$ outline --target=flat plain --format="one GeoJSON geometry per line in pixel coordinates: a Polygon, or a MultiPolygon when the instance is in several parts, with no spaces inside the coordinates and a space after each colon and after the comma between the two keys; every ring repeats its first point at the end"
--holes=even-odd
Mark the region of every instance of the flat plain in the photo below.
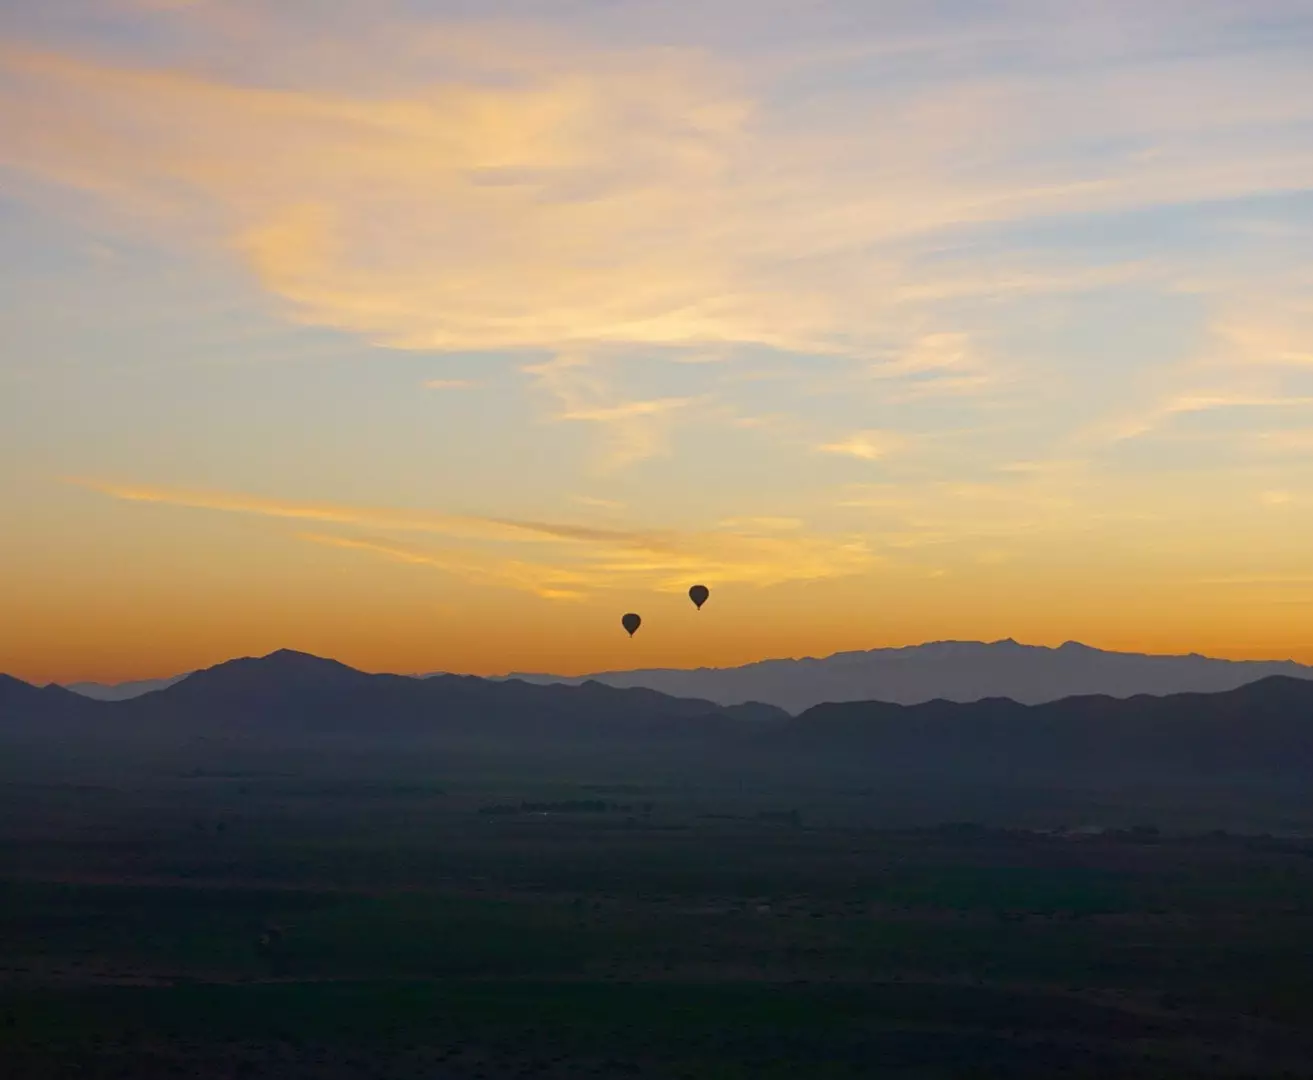
{"type": "Polygon", "coordinates": [[[211,770],[85,762],[63,772],[14,756],[0,774],[0,1044],[7,1077],[430,1077],[439,1080],[516,1077],[1268,1077],[1313,1075],[1313,843],[1295,839],[1139,828],[1052,832],[955,824],[915,828],[865,821],[853,809],[879,793],[762,789],[654,778],[559,779],[416,762],[357,763],[349,770],[284,758],[211,770]]]}

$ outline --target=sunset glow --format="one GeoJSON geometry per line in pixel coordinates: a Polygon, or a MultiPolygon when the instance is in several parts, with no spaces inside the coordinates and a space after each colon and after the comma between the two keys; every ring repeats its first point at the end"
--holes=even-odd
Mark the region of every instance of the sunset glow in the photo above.
{"type": "Polygon", "coordinates": [[[0,3],[0,670],[31,681],[150,678],[288,646],[375,670],[493,672],[716,665],[951,638],[1313,660],[1313,7],[1293,0],[1042,2],[569,2],[126,0],[0,3]],[[694,581],[713,590],[701,613],[685,596],[694,581]],[[632,641],[618,625],[624,611],[644,616],[632,641]]]}

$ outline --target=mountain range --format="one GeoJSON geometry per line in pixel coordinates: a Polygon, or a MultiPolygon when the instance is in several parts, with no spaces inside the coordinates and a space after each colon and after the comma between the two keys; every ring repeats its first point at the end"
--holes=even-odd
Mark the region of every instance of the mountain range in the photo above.
{"type": "Polygon", "coordinates": [[[705,701],[672,698],[646,689],[618,689],[595,683],[571,687],[453,675],[429,678],[361,672],[339,662],[282,649],[265,657],[236,659],[182,677],[161,688],[127,699],[94,699],[53,684],[39,688],[8,676],[0,676],[0,732],[32,734],[53,733],[160,739],[181,735],[253,742],[282,741],[331,736],[404,742],[418,739],[513,739],[517,745],[593,740],[668,738],[679,732],[700,736],[717,729],[788,718],[780,709],[750,703],[727,708],[705,701]]]}
{"type": "Polygon", "coordinates": [[[801,765],[816,751],[838,759],[848,753],[855,762],[877,753],[883,770],[903,775],[988,777],[991,781],[1112,782],[1172,783],[1225,778],[1239,785],[1268,778],[1313,782],[1313,681],[1277,675],[1227,691],[1134,697],[1080,696],[1031,706],[996,697],[968,703],[936,701],[907,706],[880,702],[837,703],[814,707],[784,726],[773,741],[801,765]]]}
{"type": "Polygon", "coordinates": [[[772,659],[729,668],[655,669],[604,672],[575,677],[513,672],[505,678],[540,684],[555,683],[574,685],[592,681],[619,688],[643,687],[675,696],[694,697],[725,705],[758,700],[797,714],[822,703],[873,701],[910,705],[937,700],[968,702],[999,696],[1024,704],[1036,704],[1089,694],[1125,698],[1141,694],[1212,693],[1234,689],[1272,675],[1313,680],[1313,668],[1290,661],[1232,661],[1193,654],[1176,656],[1105,651],[1070,641],[1056,648],[1027,645],[1008,639],[994,642],[944,641],[905,647],[838,653],[824,658],[772,659]]]}
{"type": "Polygon", "coordinates": [[[319,752],[368,743],[405,755],[412,747],[469,748],[530,764],[604,750],[614,760],[664,763],[690,772],[710,768],[796,780],[838,775],[948,783],[1080,785],[1114,788],[1123,783],[1222,783],[1313,789],[1313,681],[1275,674],[1224,692],[1129,697],[1083,696],[1030,705],[999,697],[958,703],[942,699],[910,705],[878,701],[821,704],[794,717],[774,706],[753,703],[724,706],[708,700],[672,697],[646,688],[616,688],[594,680],[575,686],[450,675],[427,678],[363,673],[338,662],[284,650],[264,657],[233,660],[187,676],[173,685],[124,701],[95,701],[58,686],[37,687],[0,675],[0,738],[124,746],[274,746],[319,752]]]}
{"type": "MultiPolygon", "coordinates": [[[[915,704],[935,700],[966,702],[1002,696],[1024,704],[1038,704],[1078,695],[1105,695],[1124,699],[1138,694],[1209,693],[1232,689],[1271,675],[1313,679],[1313,668],[1290,661],[1232,661],[1193,654],[1180,656],[1105,651],[1070,641],[1057,648],[1026,645],[1008,639],[994,642],[944,641],[904,647],[838,653],[824,658],[771,659],[731,668],[653,669],[602,672],[579,676],[513,672],[495,680],[572,686],[592,682],[618,688],[641,688],[728,706],[760,701],[796,714],[822,703],[875,700],[900,704],[915,704]]],[[[83,682],[65,684],[64,688],[91,699],[111,701],[127,700],[170,687],[191,673],[166,678],[111,684],[83,682]]],[[[451,677],[443,671],[418,678],[451,677]]]]}

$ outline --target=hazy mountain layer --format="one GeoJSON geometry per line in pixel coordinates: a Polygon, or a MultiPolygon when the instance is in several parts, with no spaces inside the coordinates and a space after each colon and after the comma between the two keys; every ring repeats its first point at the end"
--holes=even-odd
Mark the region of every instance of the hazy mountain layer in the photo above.
{"type": "MultiPolygon", "coordinates": [[[[500,678],[542,684],[578,685],[591,681],[618,688],[646,688],[677,697],[692,697],[723,705],[763,701],[795,714],[821,703],[876,700],[909,705],[931,700],[970,701],[1002,696],[1029,705],[1092,693],[1125,698],[1136,694],[1209,693],[1232,689],[1271,675],[1313,679],[1313,668],[1290,661],[1231,661],[1197,655],[1172,656],[1104,651],[1070,641],[1058,648],[1021,645],[1010,639],[992,643],[945,641],[913,646],[842,653],[823,658],[765,660],[734,668],[648,669],[567,676],[537,673],[513,673],[500,678]]],[[[188,677],[184,675],[116,684],[85,682],[66,684],[65,688],[85,697],[106,701],[129,700],[173,685],[188,677]]]]}
{"type": "Polygon", "coordinates": [[[172,685],[186,677],[186,673],[166,678],[132,681],[115,684],[105,684],[93,682],[81,682],[64,684],[64,688],[85,697],[96,700],[109,701],[128,700],[172,685]]]}
{"type": "Polygon", "coordinates": [[[906,647],[842,653],[823,658],[765,660],[735,668],[661,669],[607,672],[575,677],[516,673],[505,677],[529,682],[574,684],[593,681],[616,687],[643,687],[676,696],[690,696],[726,705],[752,700],[769,703],[795,714],[826,702],[875,701],[912,705],[937,699],[966,702],[1001,696],[1027,705],[1081,695],[1104,695],[1121,698],[1142,694],[1212,693],[1228,690],[1274,675],[1313,679],[1313,668],[1288,661],[1230,661],[1196,655],[1168,656],[1105,651],[1070,642],[1056,648],[1023,645],[1010,639],[991,643],[946,641],[906,647]]]}
{"type": "MultiPolygon", "coordinates": [[[[415,677],[367,674],[330,660],[282,650],[263,658],[235,660],[188,676],[172,686],[128,701],[96,702],[55,686],[40,688],[0,676],[0,736],[84,750],[89,746],[180,751],[197,762],[211,758],[219,747],[266,746],[351,760],[351,746],[368,743],[405,756],[421,746],[448,755],[468,750],[545,772],[567,764],[566,776],[602,761],[644,767],[658,761],[677,775],[764,776],[795,782],[913,783],[938,790],[964,784],[1079,786],[1115,791],[1125,784],[1197,784],[1313,790],[1313,680],[1273,675],[1229,692],[1130,697],[1086,696],[1031,706],[995,697],[965,704],[939,700],[909,706],[877,701],[820,705],[793,717],[769,705],[719,706],[707,700],[676,698],[648,689],[621,689],[594,682],[571,686],[461,676],[415,677]]],[[[1032,650],[999,644],[967,648],[968,656],[1069,656],[1073,650],[1032,650]]],[[[1223,671],[1255,672],[1263,666],[1238,665],[1223,671]]]]}

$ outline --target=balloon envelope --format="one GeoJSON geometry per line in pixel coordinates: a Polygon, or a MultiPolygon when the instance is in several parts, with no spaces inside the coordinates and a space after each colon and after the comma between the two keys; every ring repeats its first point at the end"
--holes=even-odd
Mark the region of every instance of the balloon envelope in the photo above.
{"type": "Polygon", "coordinates": [[[702,585],[695,585],[689,589],[689,597],[699,610],[704,603],[705,603],[709,596],[709,589],[702,585]]]}
{"type": "Polygon", "coordinates": [[[624,628],[631,638],[641,625],[641,619],[639,615],[631,613],[623,615],[621,622],[624,628]]]}

